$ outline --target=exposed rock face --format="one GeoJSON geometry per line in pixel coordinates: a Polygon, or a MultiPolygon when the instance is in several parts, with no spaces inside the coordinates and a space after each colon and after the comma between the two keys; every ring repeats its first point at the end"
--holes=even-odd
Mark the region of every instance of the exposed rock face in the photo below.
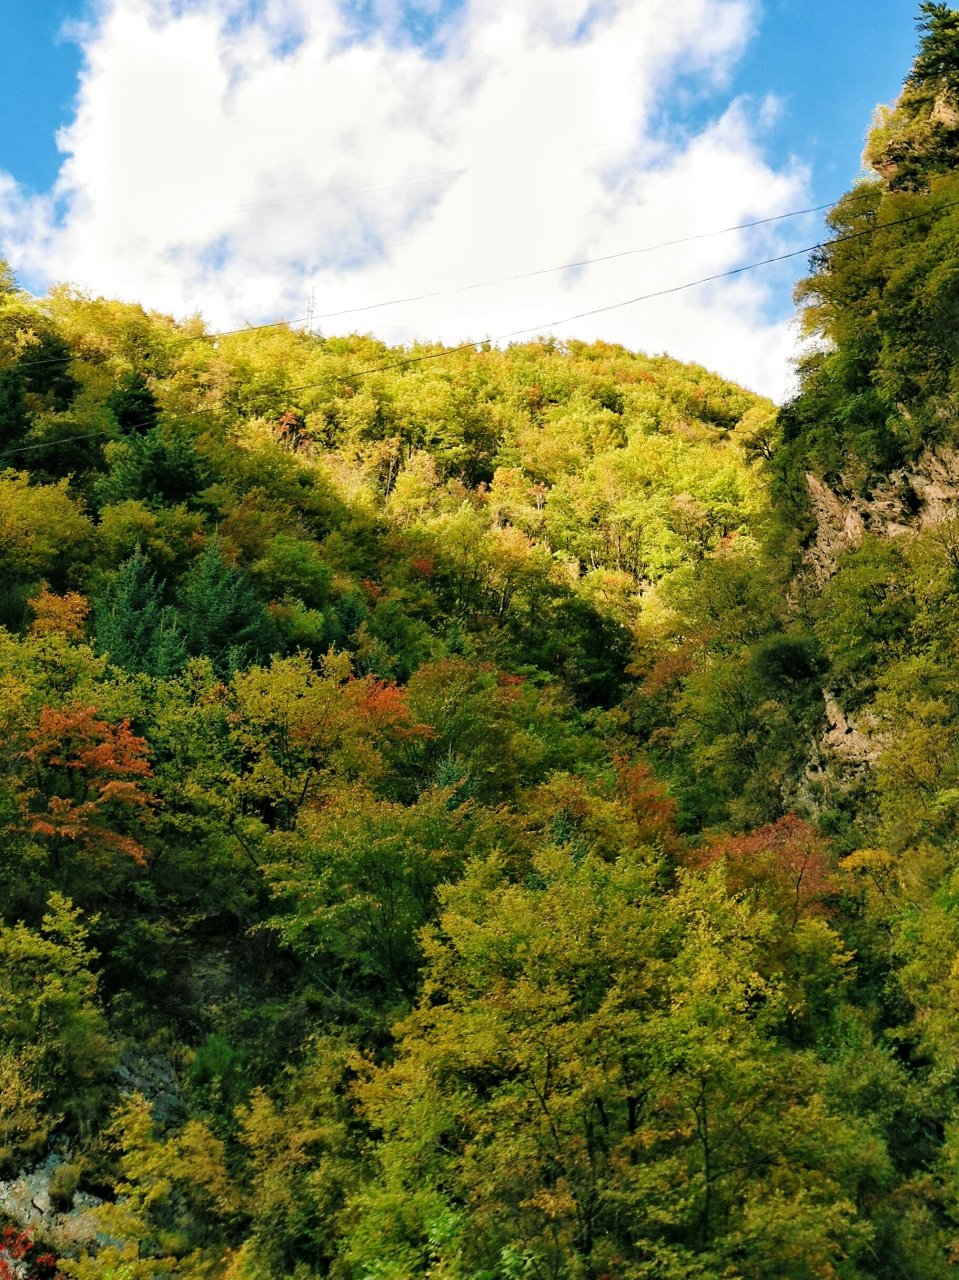
{"type": "Polygon", "coordinates": [[[915,101],[908,107],[905,94],[892,112],[880,111],[879,118],[868,138],[863,160],[880,175],[890,190],[926,190],[931,174],[950,171],[955,168],[956,143],[959,138],[959,105],[949,92],[941,92],[930,105],[921,104],[917,112],[915,101]]]}
{"type": "MultiPolygon", "coordinates": [[[[843,553],[859,545],[868,534],[891,538],[914,536],[917,532],[959,518],[959,450],[942,446],[926,449],[911,466],[893,472],[875,486],[869,496],[862,496],[848,475],[832,486],[810,473],[806,478],[817,522],[816,537],[805,553],[806,564],[820,586],[832,576],[843,553]]],[[[831,691],[823,689],[823,719],[810,749],[803,777],[796,791],[800,802],[815,812],[824,796],[859,785],[874,767],[883,749],[881,737],[868,717],[852,720],[831,691]]]]}
{"type": "Polygon", "coordinates": [[[832,576],[841,553],[859,544],[868,532],[889,537],[900,536],[937,525],[959,514],[959,451],[949,447],[927,448],[912,466],[895,471],[876,486],[868,497],[857,496],[849,477],[842,477],[839,484],[832,488],[810,472],[806,477],[817,522],[816,538],[805,554],[816,580],[822,582],[832,576]]]}
{"type": "Polygon", "coordinates": [[[828,754],[851,770],[866,770],[875,763],[881,751],[881,744],[876,735],[869,732],[868,727],[851,720],[829,690],[823,690],[825,713],[825,725],[820,740],[820,745],[828,754]]]}
{"type": "MultiPolygon", "coordinates": [[[[74,1190],[65,1201],[63,1194],[63,1173],[72,1168],[70,1151],[64,1139],[57,1139],[43,1161],[32,1168],[22,1169],[15,1177],[0,1181],[0,1219],[5,1219],[30,1232],[58,1255],[70,1258],[85,1249],[96,1248],[112,1241],[103,1233],[95,1210],[104,1203],[100,1198],[80,1189],[74,1190]]],[[[131,1049],[124,1054],[114,1071],[122,1095],[139,1093],[150,1102],[154,1118],[163,1127],[182,1118],[184,1107],[176,1069],[167,1056],[131,1049]]]]}
{"type": "Polygon", "coordinates": [[[164,1055],[153,1055],[136,1051],[127,1051],[115,1069],[115,1076],[124,1095],[139,1093],[150,1103],[155,1121],[162,1127],[181,1118],[184,1109],[177,1074],[173,1063],[164,1055]]]}
{"type": "Polygon", "coordinates": [[[959,125],[959,107],[945,95],[941,95],[936,98],[932,109],[931,116],[932,124],[938,124],[950,130],[956,129],[959,125]]]}
{"type": "Polygon", "coordinates": [[[801,811],[814,814],[835,801],[837,793],[846,792],[860,784],[875,764],[883,748],[883,741],[868,717],[855,720],[847,714],[831,691],[823,689],[823,719],[811,741],[802,775],[796,786],[793,801],[801,811]]]}
{"type": "Polygon", "coordinates": [[[64,1163],[64,1156],[52,1151],[42,1164],[7,1181],[0,1181],[0,1213],[23,1228],[29,1229],[59,1254],[73,1254],[78,1247],[100,1239],[94,1210],[103,1202],[96,1197],[82,1191],[74,1192],[72,1208],[58,1211],[53,1205],[50,1192],[56,1170],[64,1163]]]}

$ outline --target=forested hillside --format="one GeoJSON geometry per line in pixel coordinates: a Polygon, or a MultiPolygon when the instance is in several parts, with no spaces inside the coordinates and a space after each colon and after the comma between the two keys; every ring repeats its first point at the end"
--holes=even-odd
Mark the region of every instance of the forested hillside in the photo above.
{"type": "Polygon", "coordinates": [[[543,340],[500,349],[387,348],[370,337],[321,337],[280,324],[224,334],[61,287],[38,300],[0,273],[0,1229],[0,1275],[81,1280],[521,1280],[945,1280],[959,1268],[959,299],[959,11],[924,3],[921,50],[898,103],[875,119],[866,154],[875,172],[844,197],[798,296],[810,338],[798,396],[782,410],[702,369],[605,345],[543,340]]]}

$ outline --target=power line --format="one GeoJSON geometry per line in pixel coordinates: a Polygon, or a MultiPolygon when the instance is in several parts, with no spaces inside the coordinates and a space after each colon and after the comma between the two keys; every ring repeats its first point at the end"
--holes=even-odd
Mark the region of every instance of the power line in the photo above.
{"type": "MultiPolygon", "coordinates": [[[[110,435],[113,431],[113,427],[68,437],[61,437],[0,451],[0,460],[12,455],[43,449],[49,449],[64,444],[110,435]]],[[[280,321],[255,325],[248,325],[236,329],[191,337],[184,337],[179,340],[182,344],[197,341],[216,341],[221,338],[259,330],[281,327],[285,325],[299,323],[307,317],[302,317],[292,321],[280,321]]],[[[64,356],[45,359],[15,366],[17,369],[28,368],[42,364],[82,358],[73,356],[64,356]]],[[[128,424],[124,430],[131,431],[152,426],[156,423],[152,420],[128,424]]]]}
{"type": "Polygon", "coordinates": [[[823,211],[834,207],[839,202],[833,201],[817,206],[789,212],[728,227],[661,242],[652,245],[566,263],[561,265],[486,280],[452,288],[387,300],[315,316],[316,321],[365,312],[386,307],[411,303],[541,276],[629,257],[651,253],[662,249],[765,225],[800,216],[823,211]]]}
{"type": "MultiPolygon", "coordinates": [[[[959,199],[941,204],[933,209],[895,219],[798,249],[694,280],[580,312],[563,318],[537,324],[482,340],[487,343],[496,343],[535,332],[539,332],[580,319],[677,293],[709,283],[714,282],[840,244],[876,234],[889,228],[932,216],[959,204],[959,199]]],[[[345,378],[359,378],[396,368],[432,360],[467,351],[474,351],[482,342],[473,341],[436,352],[404,358],[379,366],[344,375],[345,378]]],[[[313,383],[287,388],[288,393],[310,389],[325,383],[313,383]]]]}
{"type": "MultiPolygon", "coordinates": [[[[40,449],[51,449],[63,444],[94,438],[109,434],[113,429],[108,427],[97,431],[69,437],[61,437],[5,450],[0,453],[0,459],[17,454],[40,449]]],[[[131,424],[130,429],[135,429],[136,427],[154,425],[151,423],[131,424]]]]}
{"type": "MultiPolygon", "coordinates": [[[[837,202],[833,201],[816,206],[641,247],[581,260],[456,287],[369,304],[336,312],[313,315],[311,306],[308,315],[289,321],[279,321],[245,326],[217,333],[182,337],[176,341],[184,345],[194,341],[214,341],[223,337],[300,323],[311,325],[313,321],[360,313],[376,309],[420,301],[541,276],[638,255],[644,255],[664,249],[753,228],[833,208],[837,202]]],[[[64,355],[20,363],[17,367],[24,370],[46,364],[68,362],[82,356],[64,355]]],[[[370,187],[344,188],[338,192],[330,191],[330,195],[351,191],[372,190],[404,184],[385,184],[370,187]]],[[[409,179],[408,183],[432,181],[451,175],[443,174],[434,179],[409,179]]]]}
{"type": "MultiPolygon", "coordinates": [[[[353,380],[393,369],[430,361],[469,351],[490,343],[499,342],[656,298],[666,296],[800,256],[811,252],[875,235],[887,229],[934,216],[959,204],[957,199],[939,205],[935,208],[898,218],[795,250],[684,283],[587,310],[553,321],[530,326],[480,341],[474,341],[416,356],[411,356],[366,369],[336,374],[342,380],[353,380]]],[[[109,434],[112,428],[84,434],[22,446],[0,452],[0,458],[109,434]]],[[[324,381],[284,388],[285,395],[326,385],[324,381]]],[[[152,426],[152,422],[128,424],[127,431],[152,426]]],[[[276,326],[247,326],[249,328],[276,326]]]]}
{"type": "MultiPolygon", "coordinates": [[[[306,322],[309,316],[302,316],[293,319],[241,326],[235,329],[189,336],[185,335],[173,340],[172,345],[188,345],[194,342],[215,342],[222,338],[256,331],[283,327],[306,322]]],[[[81,355],[67,354],[60,356],[53,356],[25,362],[21,361],[14,367],[19,371],[54,363],[62,363],[74,360],[84,360],[89,358],[81,355]]]]}

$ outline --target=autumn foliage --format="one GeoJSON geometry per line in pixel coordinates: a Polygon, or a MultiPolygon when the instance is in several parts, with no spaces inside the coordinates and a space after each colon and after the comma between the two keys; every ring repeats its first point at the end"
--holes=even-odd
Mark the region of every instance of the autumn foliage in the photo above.
{"type": "Polygon", "coordinates": [[[642,840],[661,845],[664,849],[675,850],[678,846],[675,829],[676,811],[676,802],[658,778],[647,760],[619,757],[615,761],[620,794],[628,806],[636,822],[642,840]]]}
{"type": "Polygon", "coordinates": [[[72,640],[82,639],[90,607],[89,603],[83,595],[74,591],[59,595],[51,591],[44,583],[39,594],[26,602],[35,616],[28,633],[35,636],[58,634],[72,640]]]}
{"type": "Polygon", "coordinates": [[[32,300],[0,262],[0,442],[25,468],[0,475],[0,1185],[63,1152],[55,1205],[79,1190],[102,1198],[88,1243],[77,1235],[59,1262],[17,1228],[0,1235],[0,1280],[309,1280],[955,1280],[959,1215],[959,273],[959,10],[925,3],[928,85],[880,120],[884,156],[926,184],[891,192],[865,179],[833,210],[803,295],[825,345],[800,361],[798,398],[781,409],[695,366],[576,339],[418,352],[278,325],[226,334],[61,288],[32,300]],[[861,512],[855,547],[816,537],[816,519],[861,512]],[[939,149],[925,174],[915,144],[930,136],[939,149]]]}
{"type": "Polygon", "coordinates": [[[721,859],[727,864],[731,888],[741,890],[762,888],[778,897],[794,926],[803,915],[826,915],[829,897],[837,887],[827,843],[808,822],[791,813],[749,834],[726,837],[711,842],[698,856],[698,862],[707,866],[721,859]]]}
{"type": "Polygon", "coordinates": [[[47,840],[68,842],[91,853],[117,852],[143,865],[147,859],[147,849],[138,837],[140,828],[148,823],[156,801],[142,785],[151,777],[146,740],[133,734],[126,719],[115,725],[97,717],[96,707],[82,706],[58,710],[45,707],[36,726],[27,734],[29,744],[22,754],[31,783],[25,797],[29,833],[47,840]]]}
{"type": "Polygon", "coordinates": [[[362,718],[375,733],[394,736],[399,739],[412,738],[426,738],[435,736],[433,729],[428,724],[416,723],[409,707],[405,690],[395,683],[382,680],[368,679],[355,684],[359,695],[357,708],[362,718]]]}
{"type": "Polygon", "coordinates": [[[61,1274],[57,1269],[57,1259],[53,1253],[38,1246],[31,1231],[9,1225],[0,1234],[0,1280],[62,1280],[61,1274]]]}

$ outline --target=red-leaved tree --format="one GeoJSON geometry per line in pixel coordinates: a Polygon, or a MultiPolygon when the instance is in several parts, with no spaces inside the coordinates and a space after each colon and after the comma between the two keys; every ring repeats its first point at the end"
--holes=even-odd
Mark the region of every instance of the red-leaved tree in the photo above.
{"type": "Polygon", "coordinates": [[[68,842],[92,854],[119,853],[142,865],[147,861],[147,849],[138,836],[151,817],[155,801],[143,784],[152,776],[145,739],[133,734],[126,719],[115,725],[98,717],[96,707],[76,706],[63,709],[43,708],[37,725],[27,734],[28,744],[21,757],[27,767],[27,785],[24,795],[27,830],[34,836],[56,842],[68,842]]]}
{"type": "Polygon", "coordinates": [[[714,841],[700,855],[699,861],[705,866],[723,858],[728,866],[731,887],[735,889],[764,888],[786,914],[793,929],[803,915],[826,915],[828,897],[836,890],[828,844],[808,823],[792,813],[747,835],[728,837],[714,841]]]}

